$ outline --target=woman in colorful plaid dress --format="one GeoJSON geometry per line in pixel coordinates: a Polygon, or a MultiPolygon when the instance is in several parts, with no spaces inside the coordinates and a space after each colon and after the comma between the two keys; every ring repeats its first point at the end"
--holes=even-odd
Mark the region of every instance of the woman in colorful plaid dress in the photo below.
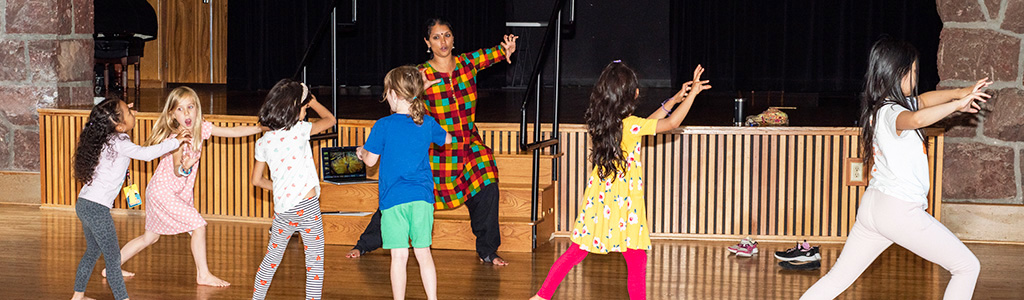
{"type": "MultiPolygon", "coordinates": [[[[451,26],[448,22],[440,19],[431,19],[427,23],[424,41],[432,58],[419,66],[425,75],[429,84],[424,93],[428,113],[455,139],[454,143],[431,148],[431,165],[435,181],[435,209],[451,209],[466,204],[470,215],[472,231],[477,237],[476,248],[481,261],[498,265],[508,265],[496,252],[500,244],[498,217],[499,190],[498,185],[498,172],[492,150],[485,145],[479,135],[475,124],[476,100],[476,77],[477,72],[503,60],[511,63],[510,56],[515,52],[517,35],[505,35],[500,45],[465,53],[453,55],[454,39],[451,26]]],[[[379,211],[374,216],[360,240],[347,256],[351,258],[380,247],[379,211]]]]}

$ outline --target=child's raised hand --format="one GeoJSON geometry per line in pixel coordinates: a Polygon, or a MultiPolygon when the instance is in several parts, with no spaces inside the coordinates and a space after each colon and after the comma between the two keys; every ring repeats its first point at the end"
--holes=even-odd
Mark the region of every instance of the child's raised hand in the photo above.
{"type": "Polygon", "coordinates": [[[186,168],[191,168],[194,164],[198,162],[201,156],[201,152],[195,151],[186,151],[187,153],[182,156],[182,158],[181,165],[185,167],[186,168]]]}
{"type": "Polygon", "coordinates": [[[504,36],[501,45],[505,50],[506,54],[505,54],[507,62],[511,64],[510,56],[516,51],[516,41],[519,37],[513,34],[509,34],[504,36]]]}
{"type": "Polygon", "coordinates": [[[990,81],[988,77],[985,77],[985,78],[978,80],[968,94],[971,93],[979,92],[993,83],[994,82],[990,81]]]}
{"type": "MultiPolygon", "coordinates": [[[[700,79],[705,69],[699,64],[695,69],[693,74],[693,80],[690,82],[691,84],[688,91],[686,91],[687,96],[695,96],[701,92],[710,89],[709,80],[702,80],[700,79]]],[[[688,88],[684,83],[684,89],[688,88]]]]}
{"type": "Polygon", "coordinates": [[[316,96],[311,94],[310,96],[311,98],[310,102],[306,105],[311,108],[316,106],[318,105],[322,106],[323,105],[319,103],[317,98],[316,97],[316,96]]]}
{"type": "Polygon", "coordinates": [[[968,113],[976,113],[980,111],[980,107],[976,101],[987,102],[987,99],[991,98],[991,96],[985,93],[981,92],[973,92],[962,98],[957,100],[957,111],[968,113]]]}
{"type": "Polygon", "coordinates": [[[691,89],[693,84],[693,81],[688,81],[684,83],[683,84],[681,88],[677,93],[673,99],[681,99],[686,97],[691,89]]]}
{"type": "Polygon", "coordinates": [[[191,131],[187,129],[182,129],[175,138],[177,139],[183,144],[191,143],[192,137],[191,131]]]}

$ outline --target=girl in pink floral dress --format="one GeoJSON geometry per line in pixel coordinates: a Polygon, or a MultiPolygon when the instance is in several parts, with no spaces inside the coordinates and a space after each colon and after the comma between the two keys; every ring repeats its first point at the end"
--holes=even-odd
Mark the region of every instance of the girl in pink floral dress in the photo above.
{"type": "MultiPolygon", "coordinates": [[[[165,155],[161,159],[146,189],[146,230],[144,234],[128,242],[120,251],[122,264],[147,247],[155,243],[161,235],[174,235],[187,232],[191,234],[191,248],[197,269],[196,284],[214,286],[228,286],[229,283],[215,276],[210,272],[206,258],[206,222],[194,206],[194,188],[198,165],[202,150],[202,142],[212,136],[227,137],[240,137],[256,134],[262,131],[259,126],[219,127],[203,120],[198,95],[189,87],[178,87],[171,91],[160,116],[154,124],[152,136],[146,141],[144,145],[152,145],[177,136],[173,133],[185,130],[192,132],[193,139],[192,144],[165,155]]],[[[133,273],[123,271],[123,276],[133,276],[133,273]]]]}

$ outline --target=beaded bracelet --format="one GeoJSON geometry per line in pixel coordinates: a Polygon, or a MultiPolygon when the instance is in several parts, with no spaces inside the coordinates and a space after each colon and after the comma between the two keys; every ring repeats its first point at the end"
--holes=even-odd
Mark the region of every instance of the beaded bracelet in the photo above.
{"type": "Polygon", "coordinates": [[[667,114],[671,114],[672,111],[665,109],[664,105],[666,104],[668,100],[672,99],[671,97],[665,100],[661,103],[661,107],[659,107],[667,113],[667,114]]]}

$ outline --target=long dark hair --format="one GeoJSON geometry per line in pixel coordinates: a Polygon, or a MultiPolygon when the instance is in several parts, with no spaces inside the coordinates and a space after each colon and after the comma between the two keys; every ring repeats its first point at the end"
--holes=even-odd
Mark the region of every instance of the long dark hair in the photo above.
{"type": "MultiPolygon", "coordinates": [[[[904,96],[901,86],[902,78],[913,70],[912,65],[918,61],[919,54],[915,47],[908,42],[884,36],[873,44],[870,54],[867,71],[865,75],[864,91],[861,95],[861,155],[865,164],[869,165],[873,164],[873,143],[877,112],[883,106],[890,104],[899,105],[911,111],[915,111],[919,109],[917,98],[917,74],[912,74],[913,89],[910,96],[904,96]]],[[[915,131],[923,141],[923,136],[919,130],[915,131]]]]}
{"type": "Polygon", "coordinates": [[[639,85],[636,73],[625,63],[615,61],[606,66],[594,87],[590,96],[590,103],[585,115],[589,134],[593,143],[590,159],[597,169],[599,175],[602,179],[614,176],[617,171],[625,170],[626,161],[621,146],[623,131],[622,120],[631,115],[635,109],[638,101],[636,94],[639,85]]]}
{"type": "Polygon", "coordinates": [[[268,94],[265,101],[258,112],[258,122],[272,130],[288,129],[299,121],[300,110],[312,100],[311,92],[302,99],[303,89],[303,85],[299,82],[286,78],[278,81],[268,94]]]}
{"type": "Polygon", "coordinates": [[[117,135],[116,125],[122,122],[122,118],[119,106],[121,99],[109,98],[93,107],[88,118],[87,122],[79,136],[78,142],[73,159],[73,177],[78,180],[86,184],[92,183],[95,169],[97,166],[104,147],[112,142],[112,136],[117,135]]]}

